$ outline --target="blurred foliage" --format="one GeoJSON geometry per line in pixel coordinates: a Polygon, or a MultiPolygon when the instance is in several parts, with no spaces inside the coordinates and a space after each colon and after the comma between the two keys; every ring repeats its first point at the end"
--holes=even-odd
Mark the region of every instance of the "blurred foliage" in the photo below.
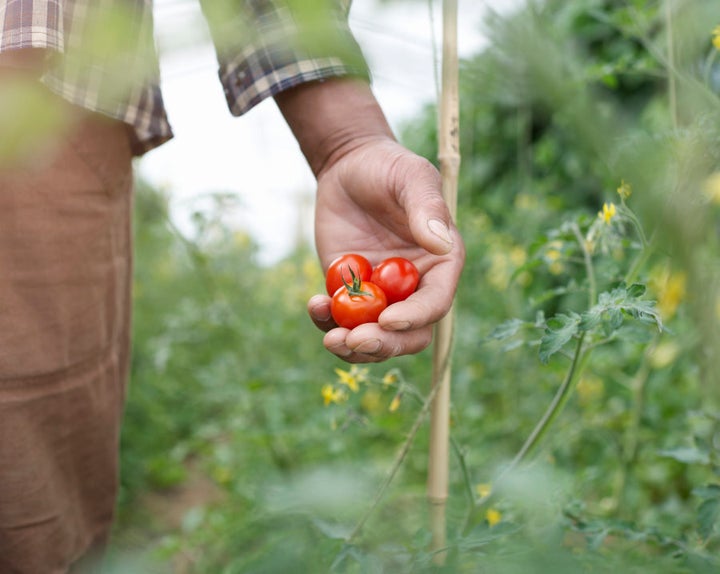
{"type": "MultiPolygon", "coordinates": [[[[714,0],[676,1],[669,6],[652,0],[534,1],[517,14],[488,19],[489,48],[462,63],[460,224],[469,254],[458,294],[453,389],[451,495],[448,512],[449,544],[446,566],[432,565],[424,495],[427,459],[427,430],[422,426],[390,487],[358,537],[348,540],[417,417],[430,380],[429,352],[362,369],[345,366],[322,350],[321,337],[305,316],[305,300],[324,284],[315,258],[305,247],[271,268],[258,266],[251,240],[222,223],[229,197],[217,195],[215,209],[198,212],[192,233],[181,234],[170,222],[167,196],[140,183],[136,208],[137,247],[133,375],[123,437],[123,484],[117,553],[152,550],[146,570],[225,573],[258,572],[717,572],[720,542],[720,413],[718,392],[720,189],[719,104],[720,64],[712,30],[720,23],[720,8],[714,0]],[[174,531],[147,503],[149,493],[171,494],[192,482],[190,474],[199,468],[220,492],[219,501],[197,500],[174,531]],[[545,412],[552,415],[536,442],[527,439],[545,412]]],[[[432,106],[403,131],[406,145],[436,160],[436,112],[432,106]]]]}

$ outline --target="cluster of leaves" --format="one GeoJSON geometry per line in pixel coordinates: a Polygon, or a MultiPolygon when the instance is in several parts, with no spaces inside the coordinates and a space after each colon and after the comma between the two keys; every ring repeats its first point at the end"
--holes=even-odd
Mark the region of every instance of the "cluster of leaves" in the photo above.
{"type": "Polygon", "coordinates": [[[637,283],[630,286],[621,285],[609,291],[600,294],[598,303],[581,314],[571,311],[567,313],[559,313],[546,321],[541,311],[534,322],[527,322],[520,319],[511,319],[496,327],[489,335],[489,339],[502,341],[517,334],[519,330],[525,327],[539,328],[544,330],[544,334],[539,341],[539,357],[542,363],[547,363],[550,357],[564,348],[568,342],[582,333],[599,330],[604,338],[612,337],[622,327],[626,316],[648,323],[654,324],[662,331],[662,321],[653,301],[639,299],[646,291],[646,286],[637,283]]]}

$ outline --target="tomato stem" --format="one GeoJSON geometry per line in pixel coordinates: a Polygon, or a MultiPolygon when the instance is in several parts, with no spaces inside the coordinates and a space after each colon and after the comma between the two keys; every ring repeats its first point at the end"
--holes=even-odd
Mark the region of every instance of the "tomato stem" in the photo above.
{"type": "Polygon", "coordinates": [[[341,278],[350,296],[365,296],[374,297],[374,295],[368,291],[364,291],[361,289],[362,283],[361,277],[355,274],[351,266],[347,265],[353,282],[349,283],[345,280],[344,274],[341,273],[341,278]]]}

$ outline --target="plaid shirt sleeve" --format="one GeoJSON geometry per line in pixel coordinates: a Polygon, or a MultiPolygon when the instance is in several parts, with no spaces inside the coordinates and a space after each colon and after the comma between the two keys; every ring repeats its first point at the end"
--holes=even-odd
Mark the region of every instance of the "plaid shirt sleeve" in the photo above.
{"type": "MultiPolygon", "coordinates": [[[[0,53],[26,48],[41,48],[47,51],[48,65],[40,80],[50,89],[73,104],[120,120],[133,127],[133,150],[140,155],[170,139],[172,132],[163,103],[153,39],[152,0],[0,0],[0,53]]],[[[348,0],[201,0],[215,41],[220,68],[219,73],[231,112],[240,116],[262,100],[285,89],[310,81],[350,75],[368,78],[367,66],[347,24],[348,0]]]]}
{"type": "Polygon", "coordinates": [[[369,79],[369,72],[361,51],[354,39],[347,23],[349,2],[340,0],[327,0],[313,3],[302,0],[242,0],[241,11],[230,14],[212,8],[224,3],[213,0],[205,0],[203,7],[212,32],[220,65],[219,74],[232,115],[241,115],[263,100],[291,87],[307,82],[341,76],[354,76],[369,79]],[[321,14],[317,14],[317,6],[325,7],[321,14]],[[315,6],[315,12],[310,12],[309,6],[315,6]]]}
{"type": "Polygon", "coordinates": [[[0,3],[0,52],[29,48],[36,48],[52,50],[60,52],[64,50],[63,12],[62,0],[7,0],[0,3]]]}

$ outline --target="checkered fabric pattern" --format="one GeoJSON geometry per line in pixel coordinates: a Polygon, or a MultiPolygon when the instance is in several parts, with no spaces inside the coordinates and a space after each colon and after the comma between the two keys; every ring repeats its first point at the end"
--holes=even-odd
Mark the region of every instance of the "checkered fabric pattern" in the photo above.
{"type": "MultiPolygon", "coordinates": [[[[161,94],[159,69],[153,34],[153,0],[0,0],[0,53],[29,47],[46,50],[48,64],[40,80],[53,91],[74,104],[123,121],[134,128],[134,153],[140,155],[170,139],[172,134],[161,94]]],[[[305,82],[349,75],[368,78],[369,74],[361,53],[347,25],[348,0],[331,0],[334,5],[322,19],[308,14],[301,0],[204,0],[203,7],[214,39],[219,65],[219,76],[224,88],[230,111],[235,115],[241,115],[266,98],[305,82]]]]}

